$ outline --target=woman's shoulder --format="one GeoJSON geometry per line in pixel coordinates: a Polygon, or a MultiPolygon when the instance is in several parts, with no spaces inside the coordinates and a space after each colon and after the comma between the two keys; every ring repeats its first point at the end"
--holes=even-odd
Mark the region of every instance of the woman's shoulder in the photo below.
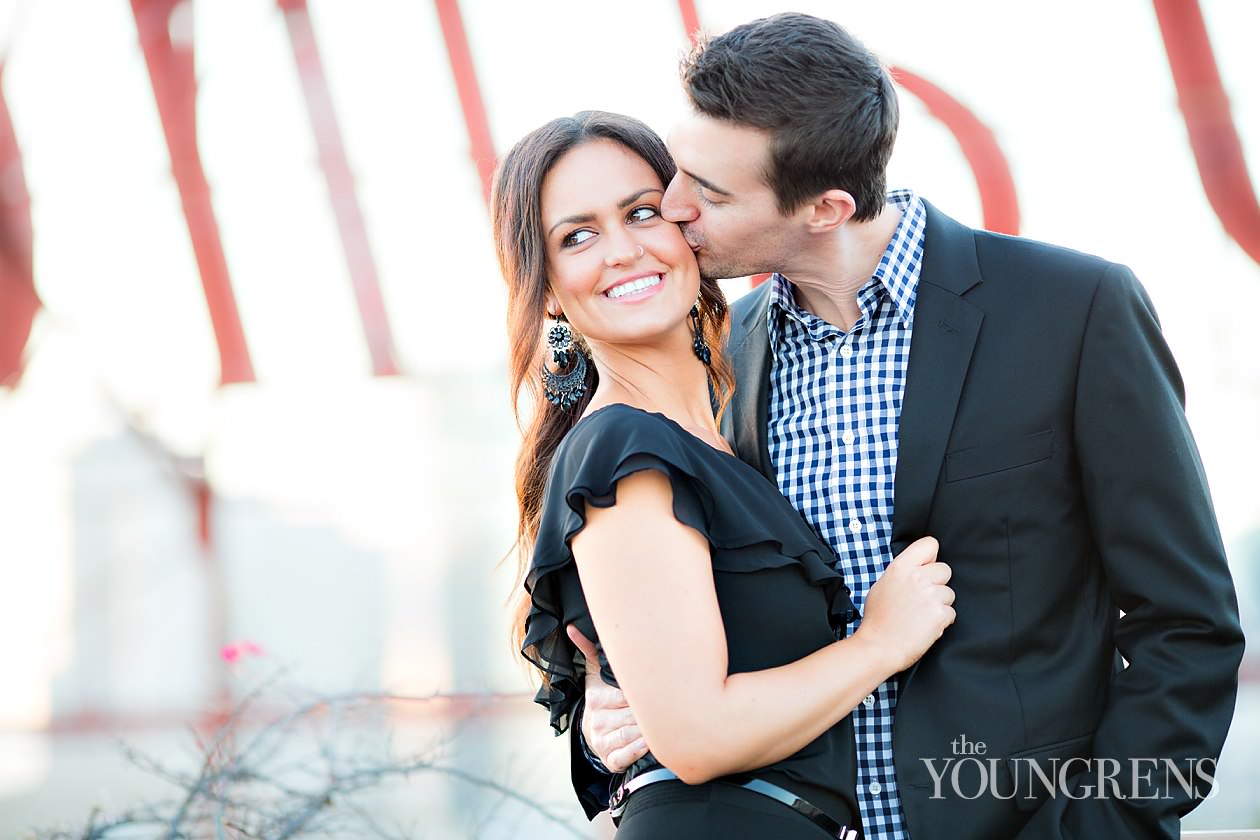
{"type": "Polygon", "coordinates": [[[620,403],[615,403],[600,408],[579,420],[562,441],[555,455],[555,472],[559,475],[581,470],[588,471],[614,467],[637,454],[653,455],[690,472],[697,466],[694,452],[676,425],[663,415],[620,403]]]}
{"type": "Polygon", "coordinates": [[[565,440],[573,445],[598,441],[605,442],[609,439],[629,438],[634,439],[645,438],[649,440],[674,438],[672,425],[665,415],[622,403],[612,403],[598,409],[583,417],[577,422],[565,440]]]}
{"type": "Polygon", "coordinates": [[[573,521],[573,513],[584,513],[585,506],[607,507],[615,504],[617,483],[637,471],[652,470],[663,474],[670,480],[676,514],[687,524],[698,526],[712,507],[711,489],[713,478],[702,454],[685,437],[687,433],[663,415],[618,403],[603,407],[580,419],[562,441],[556,452],[551,469],[543,509],[543,530],[558,530],[568,538],[585,523],[573,521]]]}

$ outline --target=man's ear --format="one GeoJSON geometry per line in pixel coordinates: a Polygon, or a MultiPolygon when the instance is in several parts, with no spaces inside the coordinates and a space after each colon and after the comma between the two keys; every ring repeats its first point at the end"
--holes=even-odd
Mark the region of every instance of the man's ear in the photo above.
{"type": "Polygon", "coordinates": [[[856,211],[856,204],[851,194],[846,191],[838,189],[832,189],[819,194],[807,207],[808,214],[806,224],[810,232],[824,233],[834,230],[849,220],[856,211]]]}

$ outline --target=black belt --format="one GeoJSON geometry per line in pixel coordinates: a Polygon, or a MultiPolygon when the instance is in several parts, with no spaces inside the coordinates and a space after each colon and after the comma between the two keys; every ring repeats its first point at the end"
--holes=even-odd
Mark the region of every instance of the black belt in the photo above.
{"type": "MultiPolygon", "coordinates": [[[[816,824],[839,840],[858,840],[858,832],[843,825],[809,802],[782,787],[748,775],[733,775],[719,778],[715,781],[737,786],[771,798],[787,806],[816,824]]],[[[610,814],[617,825],[626,806],[629,795],[645,786],[660,782],[680,780],[676,774],[665,768],[658,768],[637,774],[621,783],[613,793],[610,802],[610,814]]]]}

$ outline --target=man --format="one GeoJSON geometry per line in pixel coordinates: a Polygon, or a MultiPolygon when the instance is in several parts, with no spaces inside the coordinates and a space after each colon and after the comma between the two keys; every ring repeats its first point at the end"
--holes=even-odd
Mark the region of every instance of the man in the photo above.
{"type": "MultiPolygon", "coordinates": [[[[908,191],[885,196],[885,172],[897,129],[897,104],[890,78],[874,56],[836,25],[809,16],[787,13],[739,27],[698,49],[684,64],[683,79],[693,110],[669,138],[679,169],[662,203],[665,217],[680,224],[708,277],[778,273],[734,305],[730,347],[739,387],[723,426],[739,455],[769,476],[835,551],[858,606],[889,560],[918,536],[933,535],[953,573],[958,621],[917,665],[885,684],[853,711],[863,825],[868,838],[1174,838],[1182,816],[1206,796],[1232,714],[1243,644],[1232,585],[1201,466],[1183,412],[1182,384],[1148,299],[1129,269],[1076,252],[966,228],[908,191]]],[[[591,749],[618,771],[643,752],[631,714],[613,688],[589,683],[582,730],[591,749]]],[[[595,769],[576,753],[575,786],[588,792],[600,784],[595,769]]]]}

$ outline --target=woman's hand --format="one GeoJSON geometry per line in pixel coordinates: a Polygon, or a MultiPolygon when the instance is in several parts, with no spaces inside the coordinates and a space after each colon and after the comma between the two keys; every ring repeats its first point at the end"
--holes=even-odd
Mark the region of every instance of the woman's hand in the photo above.
{"type": "Polygon", "coordinates": [[[869,592],[864,606],[862,622],[854,637],[864,639],[886,656],[894,672],[900,672],[918,660],[956,618],[953,607],[955,592],[947,585],[952,573],[950,566],[936,560],[940,545],[933,537],[923,537],[913,543],[893,559],[869,592]]]}
{"type": "MultiPolygon", "coordinates": [[[[620,479],[612,507],[587,506],[587,525],[571,542],[582,588],[601,643],[654,757],[690,785],[765,766],[798,752],[838,722],[888,677],[917,659],[953,618],[947,566],[935,563],[936,541],[923,540],[891,562],[868,605],[867,616],[855,637],[837,641],[792,662],[761,670],[731,673],[722,615],[717,597],[710,545],[702,534],[675,518],[671,479],[661,471],[646,468],[620,479]]],[[[616,752],[633,743],[625,718],[603,716],[597,707],[584,728],[590,747],[619,767],[636,751],[616,752]]]]}

